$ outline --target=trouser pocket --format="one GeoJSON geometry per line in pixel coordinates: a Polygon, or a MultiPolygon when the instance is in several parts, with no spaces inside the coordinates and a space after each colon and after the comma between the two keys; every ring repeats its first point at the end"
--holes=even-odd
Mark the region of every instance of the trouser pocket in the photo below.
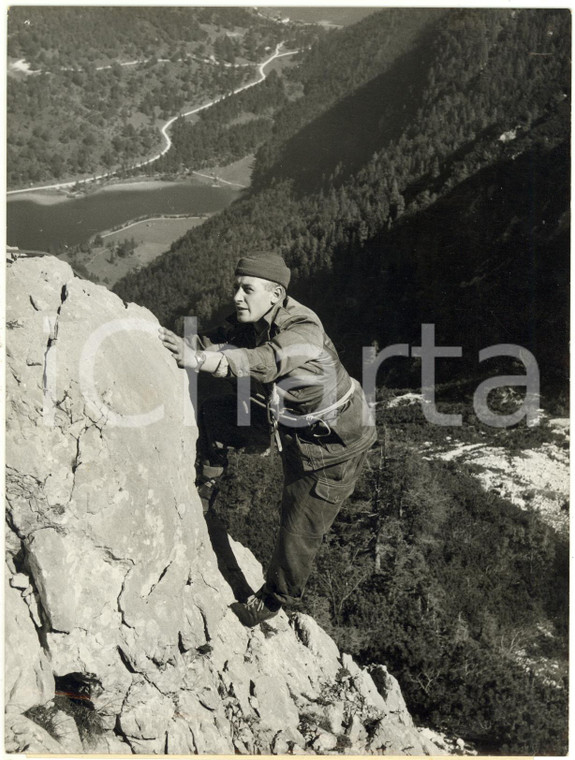
{"type": "Polygon", "coordinates": [[[351,495],[354,489],[366,456],[368,452],[361,452],[361,453],[347,460],[321,469],[316,472],[316,482],[314,488],[315,495],[324,500],[333,504],[341,502],[351,495]]]}
{"type": "Polygon", "coordinates": [[[344,501],[353,492],[355,483],[349,484],[317,480],[314,486],[314,494],[319,498],[331,504],[336,504],[344,501]]]}

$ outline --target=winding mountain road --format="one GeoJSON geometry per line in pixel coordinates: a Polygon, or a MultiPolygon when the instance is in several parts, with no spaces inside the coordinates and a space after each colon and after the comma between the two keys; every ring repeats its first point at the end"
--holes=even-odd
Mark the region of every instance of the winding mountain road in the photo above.
{"type": "MultiPolygon", "coordinates": [[[[160,130],[165,143],[163,149],[151,158],[134,165],[131,169],[136,169],[150,164],[156,161],[168,152],[173,144],[168,132],[171,126],[178,118],[189,116],[209,108],[227,96],[223,95],[203,105],[173,117],[166,122],[160,130]]],[[[6,196],[49,190],[62,189],[103,179],[111,178],[117,175],[117,170],[100,175],[59,183],[7,191],[6,196]]],[[[299,50],[280,52],[283,43],[279,43],[274,53],[257,67],[258,74],[256,79],[234,90],[232,94],[237,94],[262,82],[266,79],[265,67],[278,58],[296,54],[299,50]]],[[[226,184],[238,186],[238,184],[218,178],[219,182],[226,184]]],[[[202,174],[194,171],[193,173],[199,176],[215,179],[209,175],[202,174]]]]}

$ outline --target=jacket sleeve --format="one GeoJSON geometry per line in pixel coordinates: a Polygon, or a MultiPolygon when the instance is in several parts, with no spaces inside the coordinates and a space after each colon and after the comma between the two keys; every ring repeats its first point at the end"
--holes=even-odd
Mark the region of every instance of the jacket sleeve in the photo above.
{"type": "Polygon", "coordinates": [[[228,360],[230,375],[237,377],[250,376],[263,383],[273,382],[280,377],[292,373],[294,369],[320,357],[323,353],[324,335],[322,327],[307,317],[298,316],[284,323],[278,333],[259,347],[250,349],[244,348],[226,348],[222,351],[228,360]]]}

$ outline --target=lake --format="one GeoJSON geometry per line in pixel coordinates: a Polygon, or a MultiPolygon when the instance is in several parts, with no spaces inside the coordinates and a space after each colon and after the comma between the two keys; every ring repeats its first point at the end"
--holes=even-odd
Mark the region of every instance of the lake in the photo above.
{"type": "Polygon", "coordinates": [[[184,182],[142,182],[108,187],[79,198],[60,200],[58,196],[40,195],[33,201],[31,194],[23,198],[16,195],[8,198],[6,218],[7,226],[7,244],[23,249],[45,251],[66,245],[71,246],[84,242],[96,234],[139,217],[166,214],[200,215],[220,211],[239,196],[239,189],[227,186],[215,187],[196,181],[184,182]]]}
{"type": "Polygon", "coordinates": [[[268,14],[278,13],[283,16],[286,16],[293,20],[297,20],[309,23],[319,23],[323,22],[335,26],[344,26],[356,23],[366,16],[376,12],[381,9],[377,6],[367,7],[327,7],[322,6],[314,7],[296,6],[298,7],[269,7],[265,9],[268,14]]]}

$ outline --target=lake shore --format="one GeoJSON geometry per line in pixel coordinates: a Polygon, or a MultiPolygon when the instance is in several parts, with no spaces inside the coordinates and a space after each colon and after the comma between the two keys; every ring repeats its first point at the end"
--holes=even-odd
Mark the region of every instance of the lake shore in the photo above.
{"type": "Polygon", "coordinates": [[[70,199],[63,191],[38,191],[30,190],[29,192],[21,193],[16,196],[7,195],[7,203],[19,201],[24,201],[33,202],[43,206],[50,206],[63,203],[70,199]]]}
{"type": "Polygon", "coordinates": [[[100,181],[92,185],[86,185],[79,191],[59,189],[49,190],[32,190],[12,196],[8,194],[7,201],[31,201],[40,205],[49,206],[99,193],[130,191],[147,191],[162,187],[167,187],[180,185],[184,182],[196,186],[204,185],[209,181],[201,177],[190,176],[175,177],[171,179],[164,179],[160,176],[143,178],[142,174],[138,177],[121,179],[112,179],[105,181],[100,181]]]}
{"type": "Polygon", "coordinates": [[[147,216],[140,219],[129,221],[117,227],[99,232],[94,237],[108,238],[122,233],[128,229],[132,229],[141,225],[145,226],[149,228],[152,223],[168,223],[176,221],[183,221],[188,222],[194,220],[200,220],[196,224],[210,217],[211,213],[197,215],[175,214],[153,215],[147,216]]]}

